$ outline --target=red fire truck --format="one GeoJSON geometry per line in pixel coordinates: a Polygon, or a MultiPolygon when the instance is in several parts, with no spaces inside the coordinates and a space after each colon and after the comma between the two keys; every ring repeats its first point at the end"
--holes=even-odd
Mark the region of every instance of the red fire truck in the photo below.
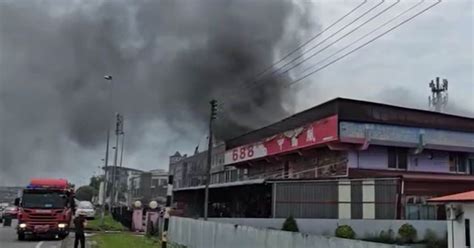
{"type": "Polygon", "coordinates": [[[27,235],[39,236],[42,235],[50,235],[64,239],[69,233],[69,226],[72,219],[75,206],[74,201],[74,186],[64,179],[32,179],[29,185],[23,189],[21,198],[15,199],[15,205],[19,206],[17,234],[18,234],[18,240],[24,240],[27,235]]]}

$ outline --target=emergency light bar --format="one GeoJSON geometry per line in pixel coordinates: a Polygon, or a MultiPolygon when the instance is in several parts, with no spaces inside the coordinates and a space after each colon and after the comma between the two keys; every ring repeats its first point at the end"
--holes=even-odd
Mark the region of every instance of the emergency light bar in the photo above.
{"type": "Polygon", "coordinates": [[[43,188],[48,189],[46,188],[52,189],[50,188],[63,189],[67,189],[69,185],[67,180],[63,179],[32,179],[30,183],[27,187],[29,189],[38,189],[43,188]]]}

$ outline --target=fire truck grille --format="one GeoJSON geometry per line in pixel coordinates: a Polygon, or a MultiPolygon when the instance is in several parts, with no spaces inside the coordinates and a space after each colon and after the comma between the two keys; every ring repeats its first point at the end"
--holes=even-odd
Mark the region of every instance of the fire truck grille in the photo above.
{"type": "Polygon", "coordinates": [[[34,213],[36,214],[30,214],[29,217],[30,217],[29,219],[33,222],[43,222],[41,223],[48,222],[53,222],[57,219],[53,216],[55,215],[47,214],[40,214],[34,213]]]}

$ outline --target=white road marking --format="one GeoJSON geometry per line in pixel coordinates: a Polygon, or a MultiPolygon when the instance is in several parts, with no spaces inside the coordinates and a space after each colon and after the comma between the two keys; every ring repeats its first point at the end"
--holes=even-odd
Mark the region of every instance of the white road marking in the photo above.
{"type": "Polygon", "coordinates": [[[38,243],[35,247],[36,248],[41,248],[41,247],[44,242],[42,241],[38,243]]]}

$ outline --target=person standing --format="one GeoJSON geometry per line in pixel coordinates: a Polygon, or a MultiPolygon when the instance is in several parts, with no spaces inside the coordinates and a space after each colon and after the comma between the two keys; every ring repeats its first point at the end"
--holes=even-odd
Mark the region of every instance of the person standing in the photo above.
{"type": "Polygon", "coordinates": [[[74,219],[75,233],[75,237],[74,248],[78,248],[79,242],[81,243],[81,248],[85,248],[85,236],[84,229],[87,224],[84,214],[85,213],[81,213],[74,219]]]}

